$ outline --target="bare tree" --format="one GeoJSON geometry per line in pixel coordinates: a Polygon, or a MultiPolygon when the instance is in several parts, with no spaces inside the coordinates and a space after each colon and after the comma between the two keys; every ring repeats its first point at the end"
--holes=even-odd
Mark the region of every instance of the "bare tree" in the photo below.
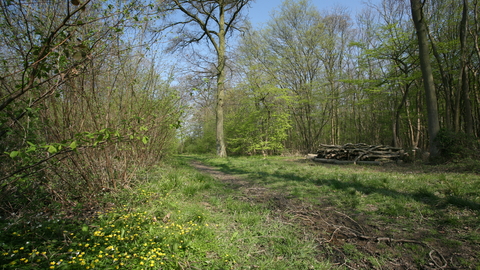
{"type": "Polygon", "coordinates": [[[239,30],[238,24],[242,19],[241,12],[244,8],[251,0],[200,0],[196,1],[186,0],[175,0],[165,3],[168,10],[181,12],[184,16],[183,20],[179,20],[168,23],[166,27],[178,27],[178,36],[174,38],[172,43],[174,48],[184,48],[190,45],[198,43],[205,40],[212,46],[216,54],[216,62],[215,66],[217,87],[216,92],[216,141],[217,155],[223,157],[227,157],[224,133],[224,112],[225,90],[225,80],[226,52],[227,38],[234,30],[239,30]]]}

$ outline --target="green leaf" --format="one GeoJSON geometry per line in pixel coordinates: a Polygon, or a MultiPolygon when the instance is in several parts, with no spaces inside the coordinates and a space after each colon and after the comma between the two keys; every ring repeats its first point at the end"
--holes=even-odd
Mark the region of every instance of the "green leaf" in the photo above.
{"type": "Polygon", "coordinates": [[[149,143],[148,142],[148,138],[149,137],[145,136],[142,138],[142,142],[145,144],[149,143]]]}
{"type": "Polygon", "coordinates": [[[56,153],[58,151],[56,147],[52,145],[49,145],[48,148],[48,152],[52,154],[56,153]]]}
{"type": "Polygon", "coordinates": [[[14,158],[20,154],[20,152],[18,151],[11,151],[13,152],[9,152],[11,153],[9,154],[11,158],[14,158]]]}
{"type": "Polygon", "coordinates": [[[36,151],[37,148],[36,145],[32,144],[31,143],[30,147],[27,148],[25,152],[28,153],[36,151]]]}
{"type": "Polygon", "coordinates": [[[74,141],[68,146],[73,150],[75,150],[77,147],[77,143],[78,142],[74,141]]]}

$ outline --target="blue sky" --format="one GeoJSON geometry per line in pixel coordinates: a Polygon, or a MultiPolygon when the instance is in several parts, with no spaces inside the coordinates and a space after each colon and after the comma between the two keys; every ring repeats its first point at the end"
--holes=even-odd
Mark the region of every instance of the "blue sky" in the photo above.
{"type": "MultiPolygon", "coordinates": [[[[249,18],[253,25],[265,23],[270,20],[270,15],[272,11],[280,6],[283,2],[283,0],[257,0],[252,3],[248,11],[249,18]]],[[[354,19],[356,13],[362,10],[362,8],[366,7],[365,2],[370,2],[377,3],[381,0],[318,0],[310,0],[312,4],[316,6],[320,11],[325,10],[330,10],[337,6],[346,7],[351,14],[352,19],[354,19]]]]}

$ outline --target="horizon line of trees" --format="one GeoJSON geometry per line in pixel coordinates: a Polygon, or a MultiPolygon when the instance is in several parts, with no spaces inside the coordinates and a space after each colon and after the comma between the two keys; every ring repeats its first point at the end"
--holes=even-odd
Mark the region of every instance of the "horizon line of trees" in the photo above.
{"type": "MultiPolygon", "coordinates": [[[[229,60],[230,78],[226,94],[225,133],[228,153],[236,155],[295,153],[314,153],[320,143],[333,144],[355,143],[384,144],[407,149],[421,149],[428,152],[431,137],[428,133],[427,103],[420,66],[419,47],[410,2],[405,0],[384,0],[376,5],[370,3],[368,8],[359,13],[354,21],[346,9],[338,8],[321,12],[309,1],[285,0],[263,27],[250,27],[239,39],[238,45],[232,48],[229,60]]],[[[480,48],[479,44],[480,24],[478,17],[478,0],[452,1],[422,1],[422,22],[428,31],[428,51],[433,74],[440,131],[433,143],[439,147],[443,155],[450,155],[452,142],[465,148],[477,149],[480,130],[480,95],[479,88],[480,48]]],[[[214,114],[211,108],[213,95],[207,93],[216,90],[203,80],[209,77],[198,74],[190,76],[189,84],[182,87],[193,90],[191,118],[184,128],[182,150],[188,152],[211,152],[214,132],[211,128],[214,114]]]]}

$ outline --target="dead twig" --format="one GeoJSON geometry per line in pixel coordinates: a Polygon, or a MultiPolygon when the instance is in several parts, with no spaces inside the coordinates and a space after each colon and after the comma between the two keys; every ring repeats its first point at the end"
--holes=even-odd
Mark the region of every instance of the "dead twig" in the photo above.
{"type": "Polygon", "coordinates": [[[441,253],[434,249],[433,249],[429,252],[429,256],[431,260],[432,260],[436,267],[440,268],[444,268],[447,267],[448,263],[441,253]],[[441,267],[439,263],[437,263],[437,261],[433,256],[433,254],[436,252],[438,254],[441,259],[445,264],[442,266],[441,267]]]}
{"type": "Polygon", "coordinates": [[[338,211],[335,211],[336,213],[341,215],[345,217],[351,221],[359,227],[363,234],[365,234],[365,232],[362,226],[361,226],[353,219],[349,216],[345,214],[338,211]]]}

